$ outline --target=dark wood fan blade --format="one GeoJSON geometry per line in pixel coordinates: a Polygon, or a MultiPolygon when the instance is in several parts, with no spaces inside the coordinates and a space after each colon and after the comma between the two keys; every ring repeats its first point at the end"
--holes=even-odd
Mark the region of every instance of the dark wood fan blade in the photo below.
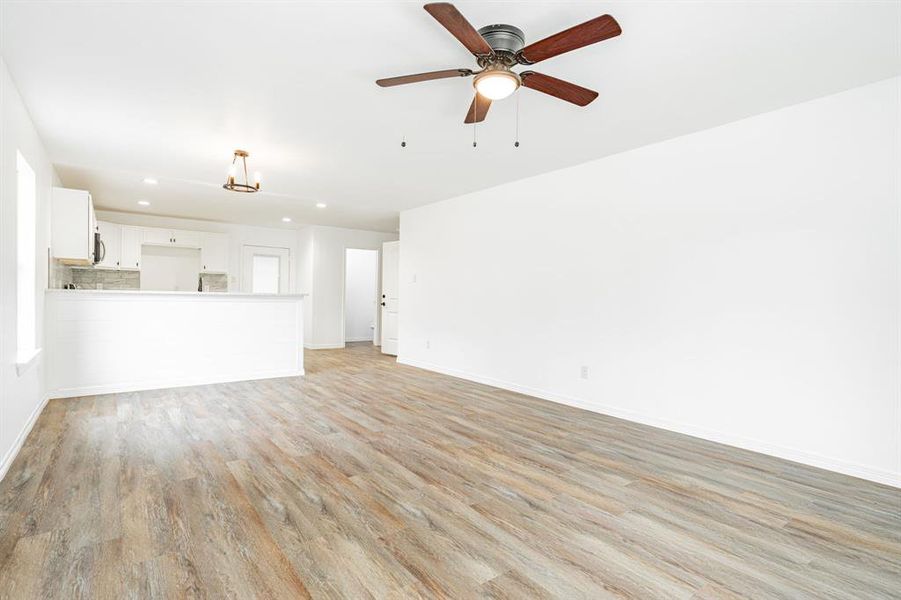
{"type": "Polygon", "coordinates": [[[564,53],[620,35],[622,31],[616,20],[611,15],[603,15],[524,47],[520,52],[523,64],[533,64],[564,53]]]}
{"type": "Polygon", "coordinates": [[[470,124],[476,122],[483,122],[491,105],[491,100],[484,97],[476,93],[464,121],[465,124],[470,124]]]}
{"type": "Polygon", "coordinates": [[[591,102],[598,96],[597,92],[563,80],[532,71],[525,71],[520,74],[523,86],[558,98],[580,106],[585,106],[591,102]]]}
{"type": "Polygon", "coordinates": [[[439,3],[431,3],[424,5],[424,9],[440,23],[453,35],[474,55],[489,55],[493,53],[492,48],[478,32],[452,4],[443,2],[439,3]]]}
{"type": "Polygon", "coordinates": [[[464,77],[472,75],[473,71],[469,69],[451,69],[401,76],[381,79],[377,80],[376,84],[382,87],[386,87],[432,80],[456,77],[464,77]]]}

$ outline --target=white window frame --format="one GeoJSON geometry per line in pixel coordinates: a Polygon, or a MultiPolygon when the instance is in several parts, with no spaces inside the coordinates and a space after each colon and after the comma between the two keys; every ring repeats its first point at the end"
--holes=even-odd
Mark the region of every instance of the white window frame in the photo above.
{"type": "Polygon", "coordinates": [[[37,345],[37,304],[36,281],[37,264],[36,241],[37,194],[37,181],[35,173],[21,152],[17,150],[16,157],[16,226],[16,335],[17,345],[16,366],[17,374],[22,375],[35,361],[40,353],[40,349],[37,345]]]}

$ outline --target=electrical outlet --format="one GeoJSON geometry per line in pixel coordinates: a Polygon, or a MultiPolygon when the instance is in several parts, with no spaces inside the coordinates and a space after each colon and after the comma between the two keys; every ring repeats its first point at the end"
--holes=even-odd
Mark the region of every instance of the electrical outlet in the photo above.
{"type": "Polygon", "coordinates": [[[430,340],[426,340],[425,343],[425,347],[426,349],[430,349],[430,340]]]}
{"type": "Polygon", "coordinates": [[[588,379],[589,377],[589,370],[588,366],[582,366],[581,369],[581,378],[584,379],[588,379]]]}

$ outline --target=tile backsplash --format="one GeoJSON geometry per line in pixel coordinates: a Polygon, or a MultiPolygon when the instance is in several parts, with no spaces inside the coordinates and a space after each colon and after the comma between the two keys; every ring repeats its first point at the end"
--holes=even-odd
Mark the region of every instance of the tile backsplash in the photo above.
{"type": "Polygon", "coordinates": [[[228,292],[228,276],[225,274],[216,274],[202,273],[201,277],[203,284],[203,291],[214,292],[228,292]]]}
{"type": "Polygon", "coordinates": [[[55,281],[57,287],[62,288],[68,283],[73,283],[80,289],[138,290],[140,289],[140,271],[134,271],[85,268],[62,267],[57,270],[55,281]]]}
{"type": "MultiPolygon", "coordinates": [[[[70,267],[58,264],[53,268],[52,277],[52,287],[57,289],[64,288],[66,284],[74,284],[80,289],[135,290],[141,290],[139,271],[100,269],[90,268],[70,267]]],[[[200,275],[203,285],[203,292],[228,292],[228,276],[224,274],[212,274],[204,273],[200,275]]]]}

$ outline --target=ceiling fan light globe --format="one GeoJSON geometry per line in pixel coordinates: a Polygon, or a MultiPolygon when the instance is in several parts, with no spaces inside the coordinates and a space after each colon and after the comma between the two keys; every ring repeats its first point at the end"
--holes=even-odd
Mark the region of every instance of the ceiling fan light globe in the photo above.
{"type": "Polygon", "coordinates": [[[520,87],[520,78],[514,72],[503,70],[490,70],[477,75],[473,82],[476,91],[482,96],[493,101],[503,99],[513,94],[520,87]]]}

